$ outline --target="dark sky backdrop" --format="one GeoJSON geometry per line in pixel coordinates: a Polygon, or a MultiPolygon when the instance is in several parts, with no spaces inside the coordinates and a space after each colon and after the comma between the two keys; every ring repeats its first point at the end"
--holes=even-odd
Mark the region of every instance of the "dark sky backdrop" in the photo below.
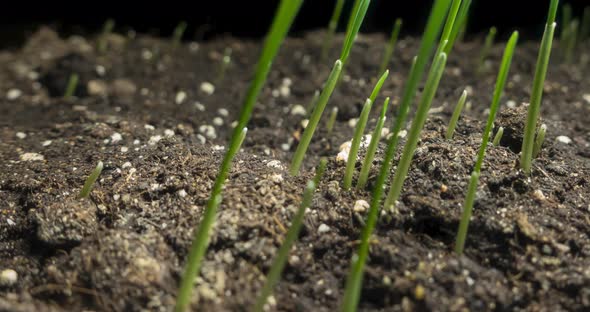
{"type": "MultiPolygon", "coordinates": [[[[181,20],[185,20],[190,24],[185,37],[190,40],[195,33],[204,32],[206,38],[227,34],[243,37],[260,37],[266,32],[279,0],[221,0],[205,1],[201,0],[187,1],[174,0],[160,1],[96,1],[84,0],[75,2],[71,1],[23,1],[8,2],[0,12],[0,46],[16,46],[40,24],[50,24],[64,34],[77,33],[86,34],[98,31],[105,20],[112,16],[117,22],[117,31],[123,31],[131,27],[140,32],[147,32],[168,36],[176,24],[181,20]]],[[[468,29],[470,34],[475,35],[486,31],[491,26],[497,26],[501,34],[506,36],[514,29],[520,30],[523,37],[536,39],[540,36],[550,0],[473,0],[468,29]]],[[[433,0],[372,0],[367,19],[361,31],[370,32],[388,32],[395,18],[400,17],[404,19],[403,34],[419,34],[422,30],[433,0]]],[[[332,11],[335,0],[306,0],[291,32],[297,34],[307,30],[325,27],[332,11]]],[[[590,0],[561,0],[562,4],[567,2],[573,5],[575,15],[581,15],[584,5],[590,5],[590,0]]],[[[348,0],[342,16],[345,20],[353,0],[348,0]]]]}

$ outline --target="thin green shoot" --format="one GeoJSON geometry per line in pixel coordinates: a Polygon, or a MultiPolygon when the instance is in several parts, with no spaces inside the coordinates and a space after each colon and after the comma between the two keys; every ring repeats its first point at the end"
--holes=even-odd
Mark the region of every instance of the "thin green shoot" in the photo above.
{"type": "Polygon", "coordinates": [[[372,134],[371,140],[366,152],[364,160],[362,165],[357,184],[357,188],[361,189],[365,187],[368,179],[370,169],[372,165],[373,161],[378,145],[386,118],[386,114],[388,107],[390,99],[388,96],[384,101],[380,117],[372,134]]]}
{"type": "Polygon", "coordinates": [[[384,52],[383,59],[378,72],[383,72],[388,66],[391,60],[398,39],[402,24],[402,19],[398,17],[395,21],[390,37],[389,41],[384,52]]]}
{"type": "Polygon", "coordinates": [[[462,112],[467,96],[467,92],[468,91],[464,90],[457,104],[456,105],[452,115],[447,129],[446,136],[445,136],[447,140],[451,140],[453,138],[457,123],[460,116],[462,112]]]}
{"type": "Polygon", "coordinates": [[[535,142],[533,150],[533,158],[537,158],[540,152],[545,139],[546,132],[547,128],[546,124],[542,124],[539,129],[536,138],[535,137],[535,142]]]}
{"type": "Polygon", "coordinates": [[[488,34],[485,39],[484,45],[480,53],[476,66],[478,73],[481,73],[484,69],[485,61],[487,58],[494,42],[494,41],[497,31],[496,27],[491,27],[488,34]]]}
{"type": "Polygon", "coordinates": [[[313,97],[311,99],[306,108],[306,114],[308,114],[309,115],[313,110],[316,105],[320,95],[320,91],[318,90],[317,89],[314,93],[313,97]]]}
{"type": "Polygon", "coordinates": [[[590,6],[588,6],[584,8],[584,10],[581,24],[579,38],[579,42],[582,42],[586,40],[590,37],[590,6]]]}
{"type": "Polygon", "coordinates": [[[472,212],[479,180],[480,172],[473,171],[470,180],[466,197],[463,207],[463,210],[457,234],[455,246],[455,251],[458,255],[462,255],[467,235],[468,228],[472,212]]]}
{"type": "Polygon", "coordinates": [[[432,102],[436,93],[438,86],[446,65],[446,55],[443,51],[436,59],[428,76],[424,91],[411,126],[406,143],[403,150],[401,158],[399,162],[384,204],[385,209],[390,210],[398,199],[401,193],[402,188],[408,172],[425,122],[432,102]]]}
{"type": "MultiPolygon", "coordinates": [[[[309,181],[305,189],[302,202],[297,211],[287,232],[284,240],[280,247],[276,256],[267,275],[266,281],[254,306],[251,311],[254,312],[262,312],[269,296],[271,295],[274,288],[279,281],[283,270],[288,258],[290,250],[297,239],[302,226],[306,209],[311,206],[316,185],[313,181],[309,181]]],[[[316,179],[320,180],[321,176],[316,175],[316,179]]]]}
{"type": "Polygon", "coordinates": [[[537,125],[543,93],[543,88],[547,72],[548,65],[550,57],[553,38],[556,25],[555,22],[558,0],[552,0],[550,6],[548,18],[539,53],[536,66],[536,70],[531,95],[530,104],[528,108],[527,117],[522,147],[520,164],[525,174],[530,175],[531,169],[534,140],[534,136],[537,125]]]}
{"type": "MultiPolygon", "coordinates": [[[[439,44],[435,53],[435,58],[442,52],[448,49],[447,48],[456,20],[458,14],[460,9],[462,0],[453,0],[451,7],[449,10],[446,20],[439,43],[439,44]]],[[[452,46],[449,50],[452,50],[452,46]]],[[[447,55],[449,54],[444,53],[447,55]]]]}
{"type": "Polygon", "coordinates": [[[369,98],[372,103],[374,103],[381,89],[389,74],[389,70],[385,70],[378,81],[377,82],[373,89],[371,94],[369,98]]]}
{"type": "Polygon", "coordinates": [[[579,20],[575,19],[566,27],[569,27],[568,32],[567,38],[566,42],[564,59],[567,64],[571,64],[572,62],[574,57],[578,34],[579,20]]]}
{"type": "Polygon", "coordinates": [[[328,120],[327,127],[327,132],[328,136],[330,136],[333,130],[336,120],[338,112],[338,107],[334,107],[331,112],[328,120]]]}
{"type": "Polygon", "coordinates": [[[216,81],[219,83],[223,81],[226,72],[231,63],[232,47],[228,47],[224,49],[224,53],[221,60],[217,78],[216,81]]]}
{"type": "Polygon", "coordinates": [[[448,43],[444,50],[447,55],[449,55],[457,39],[462,40],[462,36],[465,31],[467,24],[468,16],[471,3],[471,0],[463,0],[457,14],[456,21],[454,24],[448,39],[448,43]]]}
{"type": "Polygon", "coordinates": [[[327,161],[328,161],[326,157],[322,157],[320,160],[320,162],[317,169],[316,170],[316,174],[313,181],[316,187],[318,187],[320,184],[321,178],[323,175],[325,171],[327,165],[327,161]]]}
{"type": "Polygon", "coordinates": [[[331,95],[338,81],[338,78],[342,70],[342,61],[337,60],[326,82],[326,84],[319,97],[303,133],[300,141],[294,155],[290,168],[290,174],[294,176],[298,174],[306,152],[321,117],[331,95]]]}
{"type": "Polygon", "coordinates": [[[274,59],[294,19],[302,4],[303,0],[284,0],[280,3],[269,32],[265,40],[261,55],[255,71],[254,77],[247,92],[245,100],[240,113],[238,123],[234,129],[227,151],[221,164],[220,170],[217,176],[201,222],[194,234],[194,239],[187,258],[186,267],[182,277],[175,307],[176,312],[184,312],[190,303],[195,277],[199,274],[201,262],[207,249],[210,232],[216,218],[217,209],[221,200],[221,193],[233,159],[245,137],[247,131],[246,127],[259,94],[265,82],[274,59]]]}
{"type": "Polygon", "coordinates": [[[495,146],[499,146],[500,143],[503,136],[504,130],[503,126],[502,128],[501,126],[497,131],[495,137],[494,135],[493,144],[495,146]]]}
{"type": "Polygon", "coordinates": [[[372,196],[367,218],[361,234],[360,243],[356,252],[352,255],[351,267],[347,278],[344,299],[341,305],[341,311],[348,312],[352,312],[356,311],[360,297],[365,263],[368,257],[369,247],[369,241],[378,219],[379,208],[386,179],[388,178],[397,142],[397,136],[407,113],[408,107],[414,98],[419,82],[422,77],[424,69],[431,54],[445,17],[450,5],[450,0],[436,0],[433,5],[419,49],[418,56],[414,59],[407,83],[403,94],[400,109],[400,114],[393,125],[399,129],[396,132],[394,128],[393,134],[388,143],[383,163],[376,181],[372,196]]]}
{"type": "Polygon", "coordinates": [[[187,23],[185,21],[181,21],[175,28],[173,32],[172,41],[172,45],[175,50],[180,44],[185,31],[187,27],[187,23]]]}
{"type": "Polygon", "coordinates": [[[93,171],[91,173],[86,180],[82,189],[78,195],[79,200],[80,199],[86,198],[89,196],[93,186],[96,181],[100,175],[103,169],[103,162],[99,161],[97,165],[93,171]]]}
{"type": "Polygon", "coordinates": [[[360,29],[370,3],[370,0],[357,0],[354,7],[350,17],[347,29],[347,33],[341,53],[340,58],[343,64],[346,64],[351,50],[354,42],[360,29]]]}
{"type": "Polygon", "coordinates": [[[563,26],[561,30],[561,32],[560,39],[563,40],[568,37],[567,36],[567,31],[568,31],[567,27],[569,27],[570,23],[571,23],[573,14],[572,13],[572,9],[571,4],[567,3],[563,5],[562,10],[562,16],[561,23],[563,26]]]}
{"type": "Polygon", "coordinates": [[[116,22],[112,19],[108,19],[103,26],[102,32],[99,40],[97,49],[100,54],[104,54],[106,51],[108,47],[108,37],[112,32],[114,28],[116,22]]]}
{"type": "Polygon", "coordinates": [[[352,181],[357,158],[359,149],[362,139],[365,127],[368,120],[369,114],[371,110],[373,102],[369,99],[367,99],[364,105],[360,116],[355,128],[353,139],[351,145],[348,156],[343,184],[344,190],[349,190],[352,185],[352,181]]]}
{"type": "Polygon", "coordinates": [[[324,62],[327,58],[328,52],[332,45],[334,35],[336,31],[341,15],[344,4],[344,0],[337,0],[335,4],[333,13],[330,19],[327,32],[323,42],[321,56],[321,61],[324,62]]]}
{"type": "Polygon", "coordinates": [[[68,81],[65,92],[64,93],[64,99],[68,99],[74,96],[79,80],[79,78],[78,74],[72,73],[69,78],[68,81]]]}

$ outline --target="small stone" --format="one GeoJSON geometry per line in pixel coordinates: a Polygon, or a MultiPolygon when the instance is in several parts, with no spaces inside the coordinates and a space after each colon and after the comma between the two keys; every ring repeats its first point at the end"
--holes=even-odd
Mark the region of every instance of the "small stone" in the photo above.
{"type": "Polygon", "coordinates": [[[561,135],[563,136],[558,136],[556,139],[557,141],[561,143],[568,144],[572,142],[572,141],[569,137],[565,136],[561,135]]]}
{"type": "Polygon", "coordinates": [[[95,68],[96,73],[100,76],[104,76],[106,74],[106,70],[104,66],[100,65],[97,65],[95,68]]]}
{"type": "Polygon", "coordinates": [[[22,91],[18,89],[13,89],[15,88],[11,89],[7,92],[6,97],[9,100],[15,100],[19,98],[22,94],[22,91]]]}
{"type": "Polygon", "coordinates": [[[277,174],[279,173],[270,175],[269,180],[270,180],[275,183],[281,183],[283,181],[283,177],[282,174],[277,174]]]}
{"type": "Polygon", "coordinates": [[[425,296],[425,290],[423,286],[421,285],[417,285],[414,292],[415,298],[418,300],[423,300],[425,296]]]}
{"type": "Polygon", "coordinates": [[[124,97],[130,96],[136,93],[137,89],[136,85],[130,80],[128,79],[116,79],[112,84],[112,90],[113,94],[117,96],[124,97]]]}
{"type": "Polygon", "coordinates": [[[129,162],[124,162],[126,163],[123,163],[122,167],[123,169],[128,168],[129,168],[133,165],[129,162]]]}
{"type": "Polygon", "coordinates": [[[224,122],[223,123],[223,119],[219,117],[215,117],[213,120],[213,124],[216,126],[222,126],[224,122]]]}
{"type": "Polygon", "coordinates": [[[199,102],[198,101],[194,103],[195,108],[200,111],[205,111],[205,106],[199,102]]]}
{"type": "Polygon", "coordinates": [[[42,146],[45,147],[46,147],[52,144],[52,140],[46,140],[42,142],[42,146]]]}
{"type": "Polygon", "coordinates": [[[407,130],[401,130],[398,135],[398,137],[403,138],[405,138],[407,134],[407,130]]]}
{"type": "Polygon", "coordinates": [[[215,90],[215,86],[209,82],[202,82],[200,86],[200,90],[206,94],[208,95],[212,95],[213,94],[215,90]]]}
{"type": "Polygon", "coordinates": [[[172,137],[176,134],[175,133],[173,130],[169,129],[165,129],[164,132],[165,137],[172,137]]]}
{"type": "Polygon", "coordinates": [[[29,152],[21,155],[20,156],[20,160],[23,161],[42,161],[44,160],[44,156],[38,153],[33,153],[29,152]]]}
{"type": "Polygon", "coordinates": [[[546,198],[542,191],[540,190],[535,190],[533,193],[533,197],[538,200],[541,201],[545,201],[546,199],[546,198]]]}
{"type": "Polygon", "coordinates": [[[445,184],[442,184],[440,189],[441,193],[443,193],[447,192],[448,188],[445,184]]]}
{"type": "Polygon", "coordinates": [[[122,153],[127,153],[129,149],[127,148],[129,147],[123,146],[122,146],[120,150],[122,153]]]}
{"type": "Polygon", "coordinates": [[[150,50],[146,49],[142,50],[141,54],[143,59],[146,60],[151,60],[153,56],[153,54],[150,50]]]}
{"type": "Polygon", "coordinates": [[[290,88],[287,86],[281,86],[279,89],[279,94],[283,97],[289,97],[290,95],[290,88]]]}
{"type": "Polygon", "coordinates": [[[325,233],[329,232],[330,231],[330,227],[327,225],[323,223],[318,227],[318,233],[322,234],[325,233]]]}
{"type": "Polygon", "coordinates": [[[187,96],[186,92],[182,91],[180,91],[176,94],[175,99],[175,103],[178,105],[182,104],[185,100],[186,100],[187,96]]]}
{"type": "Polygon", "coordinates": [[[365,212],[370,206],[368,202],[364,200],[357,200],[354,205],[353,210],[353,211],[358,212],[365,212]]]}
{"type": "Polygon", "coordinates": [[[227,117],[229,116],[229,112],[228,110],[224,108],[220,108],[219,110],[218,108],[218,114],[223,117],[227,117]]]}
{"type": "Polygon", "coordinates": [[[516,106],[516,102],[514,100],[510,100],[506,102],[506,106],[509,108],[515,108],[516,106]]]}
{"type": "Polygon", "coordinates": [[[7,286],[11,286],[13,285],[17,282],[18,278],[18,274],[15,270],[11,269],[5,269],[0,272],[0,285],[7,286]]]}
{"type": "Polygon", "coordinates": [[[27,134],[22,132],[17,132],[16,135],[17,138],[21,139],[25,139],[27,136],[27,134]]]}
{"type": "Polygon", "coordinates": [[[584,94],[583,97],[584,100],[589,104],[590,104],[590,94],[584,94]]]}
{"type": "Polygon", "coordinates": [[[149,124],[145,124],[144,127],[145,130],[151,131],[155,130],[155,127],[154,126],[149,124]]]}
{"type": "Polygon", "coordinates": [[[187,192],[183,189],[181,189],[177,191],[178,196],[182,198],[186,197],[187,196],[187,192]]]}
{"type": "Polygon", "coordinates": [[[301,105],[297,104],[296,106],[295,104],[291,110],[291,115],[306,115],[306,109],[301,105]]]}
{"type": "Polygon", "coordinates": [[[349,127],[354,128],[355,128],[358,121],[358,119],[357,118],[353,118],[349,120],[348,123],[349,127]]]}
{"type": "Polygon", "coordinates": [[[122,135],[120,133],[116,132],[111,135],[111,141],[112,143],[116,143],[122,140],[122,135]]]}
{"type": "Polygon", "coordinates": [[[214,139],[218,136],[216,136],[216,131],[214,127],[210,125],[201,125],[199,128],[199,132],[205,135],[205,137],[210,139],[214,139]]]}
{"type": "Polygon", "coordinates": [[[108,91],[108,87],[106,83],[104,81],[100,80],[89,80],[86,86],[87,92],[91,95],[103,96],[107,95],[108,91]]]}
{"type": "Polygon", "coordinates": [[[267,166],[272,168],[283,169],[283,167],[282,163],[278,160],[272,160],[267,163],[267,166]]]}
{"type": "Polygon", "coordinates": [[[156,136],[151,136],[148,142],[149,145],[154,145],[158,143],[162,138],[160,135],[154,135],[156,136]]]}
{"type": "Polygon", "coordinates": [[[307,119],[305,119],[301,121],[301,126],[304,128],[306,128],[309,122],[309,120],[307,119]]]}

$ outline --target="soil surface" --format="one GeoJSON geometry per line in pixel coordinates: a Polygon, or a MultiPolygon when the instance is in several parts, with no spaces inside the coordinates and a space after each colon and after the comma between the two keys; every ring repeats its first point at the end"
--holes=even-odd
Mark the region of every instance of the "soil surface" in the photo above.
{"type": "MultiPolygon", "coordinates": [[[[193,230],[201,217],[260,50],[260,43],[224,38],[204,43],[185,43],[175,49],[170,41],[146,37],[109,36],[109,51],[98,54],[95,39],[77,37],[63,38],[43,27],[18,51],[0,51],[0,311],[171,311],[193,230]],[[100,159],[106,165],[88,200],[75,198],[88,175],[100,159]],[[75,98],[62,99],[71,72],[80,76],[75,98]],[[227,46],[232,48],[232,63],[221,76],[221,59],[227,46]]],[[[360,303],[360,311],[458,310],[537,311],[589,311],[590,307],[590,94],[588,55],[581,55],[581,63],[563,65],[556,48],[546,81],[542,115],[548,134],[530,178],[517,169],[527,102],[530,95],[538,42],[519,43],[495,127],[506,128],[500,146],[490,146],[484,163],[465,252],[460,258],[452,251],[464,196],[490,103],[503,45],[495,45],[482,73],[478,74],[476,64],[481,46],[480,41],[459,43],[452,53],[395,212],[379,224],[373,237],[360,303]],[[464,88],[470,95],[453,141],[443,137],[454,106],[464,88]]],[[[329,156],[328,168],[305,218],[304,227],[268,307],[269,311],[335,311],[341,301],[349,262],[358,242],[366,211],[362,201],[370,201],[370,189],[343,191],[341,187],[345,164],[336,159],[341,145],[352,138],[353,124],[376,79],[386,38],[376,35],[361,35],[354,47],[342,81],[325,111],[340,107],[334,133],[327,133],[324,120],[315,136],[300,176],[291,178],[287,170],[301,133],[306,107],[327,76],[343,38],[338,38],[328,62],[319,59],[323,33],[309,33],[303,38],[289,38],[282,47],[254,111],[248,135],[229,175],[213,236],[196,288],[192,308],[199,311],[245,311],[253,303],[320,156],[329,156]]],[[[391,96],[394,104],[386,127],[390,127],[418,41],[410,37],[400,41],[391,64],[391,72],[371,116],[368,129],[373,129],[384,97],[391,96]]],[[[374,184],[385,142],[382,138],[368,187],[374,184]]]]}

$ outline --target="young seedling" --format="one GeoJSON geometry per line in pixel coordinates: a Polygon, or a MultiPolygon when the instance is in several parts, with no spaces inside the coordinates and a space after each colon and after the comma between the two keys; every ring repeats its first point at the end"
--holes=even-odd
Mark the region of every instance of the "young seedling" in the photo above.
{"type": "Polygon", "coordinates": [[[103,26],[102,32],[99,40],[97,49],[100,54],[104,54],[106,51],[108,47],[108,37],[112,32],[114,28],[116,22],[112,19],[108,19],[103,26]]]}
{"type": "Polygon", "coordinates": [[[487,36],[486,37],[483,48],[482,49],[479,56],[476,67],[477,68],[477,72],[480,73],[484,70],[485,61],[487,58],[494,42],[494,41],[497,31],[496,27],[491,27],[487,36]]]}
{"type": "Polygon", "coordinates": [[[327,161],[328,161],[326,157],[322,157],[320,160],[320,162],[317,169],[316,170],[316,174],[313,181],[316,187],[320,186],[321,176],[322,178],[325,171],[327,165],[327,161]]]}
{"type": "Polygon", "coordinates": [[[328,120],[327,127],[327,132],[328,136],[330,136],[333,130],[333,128],[335,124],[338,112],[338,107],[334,107],[331,112],[328,120]]]}
{"type": "Polygon", "coordinates": [[[465,0],[461,2],[461,5],[457,14],[456,20],[453,26],[450,34],[448,39],[448,43],[443,51],[448,55],[449,55],[456,40],[462,41],[462,38],[467,26],[467,19],[471,3],[471,0],[465,0]]]}
{"type": "Polygon", "coordinates": [[[495,136],[494,135],[493,144],[495,146],[499,146],[501,140],[504,132],[504,128],[502,127],[500,127],[497,132],[495,136]]]}
{"type": "Polygon", "coordinates": [[[224,49],[224,54],[221,61],[220,66],[218,73],[218,75],[216,80],[219,84],[223,81],[225,74],[231,62],[232,48],[228,47],[224,49]]]}
{"type": "Polygon", "coordinates": [[[397,18],[394,24],[389,41],[384,52],[383,59],[378,72],[384,72],[388,66],[391,60],[399,35],[402,24],[402,19],[397,18]]]}
{"type": "Polygon", "coordinates": [[[450,5],[450,0],[436,0],[433,5],[420,46],[418,54],[413,63],[403,95],[400,108],[400,114],[395,122],[394,127],[400,127],[397,131],[394,130],[393,134],[388,144],[384,160],[374,188],[366,221],[361,233],[361,239],[357,251],[352,255],[351,267],[347,278],[344,299],[341,305],[341,311],[346,312],[352,312],[356,311],[360,297],[365,263],[368,256],[369,248],[369,240],[375,227],[378,217],[379,207],[386,179],[388,178],[394,153],[397,142],[397,136],[401,127],[399,124],[403,123],[410,103],[413,99],[423,72],[433,48],[446,14],[450,5]],[[405,115],[400,119],[401,115],[405,115]]]}
{"type": "Polygon", "coordinates": [[[269,32],[265,40],[261,55],[255,71],[254,77],[247,92],[239,117],[238,123],[234,129],[230,140],[229,147],[222,161],[220,170],[217,176],[201,222],[194,234],[194,239],[189,251],[185,269],[177,296],[175,311],[180,312],[185,311],[190,302],[194,280],[200,270],[200,265],[207,249],[210,232],[216,217],[217,209],[221,200],[221,192],[233,159],[246,135],[246,127],[259,94],[263,86],[277,52],[301,6],[303,0],[282,0],[279,5],[277,13],[274,18],[269,32]]]}
{"type": "Polygon", "coordinates": [[[368,177],[378,145],[379,141],[381,137],[381,133],[386,119],[386,113],[390,99],[391,98],[387,97],[384,102],[380,117],[374,130],[372,135],[371,140],[366,152],[357,184],[357,188],[361,189],[365,187],[368,177]]]}
{"type": "Polygon", "coordinates": [[[453,138],[456,126],[459,118],[462,112],[467,96],[467,92],[468,91],[464,90],[454,110],[447,129],[446,136],[445,136],[447,140],[451,140],[453,138]]]}
{"type": "Polygon", "coordinates": [[[78,74],[74,73],[72,73],[69,78],[68,81],[66,89],[64,93],[64,99],[68,99],[74,96],[76,89],[78,84],[79,78],[78,74]]]}
{"type": "Polygon", "coordinates": [[[312,98],[308,104],[306,108],[306,114],[308,114],[308,115],[312,112],[316,105],[318,101],[320,95],[320,91],[318,90],[316,90],[312,98]]]}
{"type": "Polygon", "coordinates": [[[185,21],[181,21],[175,28],[173,32],[172,41],[172,45],[175,50],[179,45],[180,47],[181,40],[185,31],[187,27],[187,23],[185,21]]]}
{"type": "Polygon", "coordinates": [[[547,128],[546,124],[542,124],[539,129],[535,141],[533,151],[533,158],[537,158],[539,153],[540,153],[545,137],[547,128]]]}
{"type": "Polygon", "coordinates": [[[567,39],[565,43],[565,54],[564,59],[567,64],[571,64],[573,60],[577,41],[578,33],[579,21],[575,18],[568,26],[569,28],[567,34],[567,39]]]}
{"type": "Polygon", "coordinates": [[[582,42],[588,39],[590,35],[590,6],[584,7],[584,11],[581,24],[579,39],[579,42],[582,42]]]}
{"type": "Polygon", "coordinates": [[[329,49],[331,48],[334,35],[336,31],[340,18],[344,4],[344,0],[337,0],[335,5],[334,10],[329,23],[327,32],[323,42],[322,50],[321,55],[321,61],[324,62],[327,58],[329,49]]]}
{"type": "Polygon", "coordinates": [[[463,253],[464,246],[466,239],[469,223],[471,216],[480,173],[489,139],[493,125],[499,106],[501,97],[506,83],[514,52],[515,47],[518,39],[518,32],[514,31],[505,47],[503,58],[496,83],[492,102],[485,129],[482,135],[482,140],[475,165],[471,177],[465,201],[464,200],[463,210],[456,238],[455,249],[456,253],[460,255],[463,253]]]}
{"type": "Polygon", "coordinates": [[[561,25],[561,30],[559,43],[560,57],[565,59],[567,52],[568,43],[570,38],[570,26],[572,19],[572,7],[568,3],[564,4],[562,10],[561,25]]]}
{"type": "Polygon", "coordinates": [[[79,200],[80,199],[87,198],[89,195],[91,191],[94,184],[100,175],[103,169],[103,162],[101,161],[100,160],[95,168],[91,173],[86,180],[82,189],[78,195],[79,200]]]}
{"type": "Polygon", "coordinates": [[[290,174],[296,176],[299,172],[301,165],[318,123],[338,81],[339,81],[343,66],[346,62],[353,44],[361,25],[371,0],[357,0],[354,10],[352,12],[348,27],[347,34],[341,53],[340,59],[336,61],[315,106],[307,126],[304,131],[293,158],[290,168],[290,174]]]}
{"type": "Polygon", "coordinates": [[[521,154],[520,166],[527,175],[530,175],[531,171],[532,158],[533,152],[534,136],[539,116],[540,108],[543,92],[543,87],[546,76],[556,24],[555,19],[558,4],[558,0],[551,0],[548,17],[537,61],[535,74],[527,116],[521,154]]]}
{"type": "Polygon", "coordinates": [[[352,180],[353,176],[359,149],[362,139],[365,127],[373,104],[370,99],[367,99],[364,105],[357,123],[355,129],[353,138],[349,152],[346,166],[344,179],[343,184],[343,190],[349,190],[352,185],[352,180]]]}

